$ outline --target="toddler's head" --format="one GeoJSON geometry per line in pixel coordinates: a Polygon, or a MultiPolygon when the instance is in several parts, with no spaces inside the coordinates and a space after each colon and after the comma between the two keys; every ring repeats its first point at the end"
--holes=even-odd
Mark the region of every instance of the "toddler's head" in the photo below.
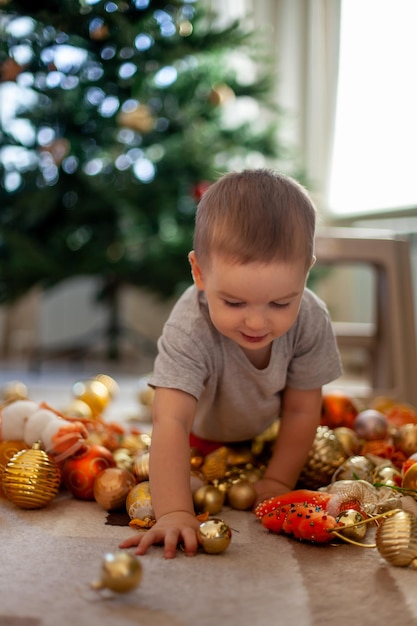
{"type": "Polygon", "coordinates": [[[305,261],[306,273],[314,260],[314,241],[316,218],[316,211],[313,203],[302,186],[294,180],[284,175],[268,169],[256,169],[229,173],[210,186],[203,196],[197,209],[194,239],[194,250],[200,267],[208,267],[213,255],[219,255],[225,260],[233,264],[282,262],[287,263],[305,261]]]}

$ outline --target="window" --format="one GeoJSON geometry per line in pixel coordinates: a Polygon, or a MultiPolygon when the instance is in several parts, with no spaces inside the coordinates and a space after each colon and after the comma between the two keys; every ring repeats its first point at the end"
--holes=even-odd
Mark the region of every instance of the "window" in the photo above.
{"type": "Polygon", "coordinates": [[[416,78],[417,56],[417,38],[415,32],[417,21],[417,1],[410,0],[342,0],[339,78],[336,109],[335,132],[328,198],[329,209],[334,215],[344,216],[379,211],[417,207],[417,93],[416,78]]]}

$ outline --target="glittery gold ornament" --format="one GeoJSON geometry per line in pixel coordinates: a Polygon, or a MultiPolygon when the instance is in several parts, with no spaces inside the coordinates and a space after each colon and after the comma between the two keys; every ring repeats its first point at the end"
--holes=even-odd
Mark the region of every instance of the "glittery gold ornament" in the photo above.
{"type": "Polygon", "coordinates": [[[135,478],[132,473],[124,469],[116,467],[104,469],[95,479],[94,484],[94,498],[98,504],[108,511],[113,511],[125,506],[127,496],[130,491],[136,484],[135,478]]]}
{"type": "Polygon", "coordinates": [[[256,491],[254,485],[250,481],[241,479],[231,485],[227,492],[227,496],[228,502],[232,508],[239,510],[247,510],[253,507],[256,497],[256,491]]]}
{"type": "Polygon", "coordinates": [[[356,479],[347,480],[336,480],[325,488],[326,492],[337,496],[338,508],[342,507],[346,503],[354,501],[359,502],[362,510],[366,513],[370,515],[375,513],[379,504],[380,494],[379,490],[366,480],[356,479]]]}
{"type": "Polygon", "coordinates": [[[316,434],[312,447],[300,476],[300,482],[304,487],[315,490],[329,483],[336,469],[340,467],[346,459],[346,454],[342,445],[332,430],[328,427],[324,425],[319,425],[316,434]]]}
{"type": "Polygon", "coordinates": [[[139,520],[143,521],[150,520],[155,520],[155,516],[151,498],[149,481],[143,481],[132,488],[129,492],[126,499],[126,510],[131,520],[139,520]]]}
{"type": "Polygon", "coordinates": [[[5,495],[11,501],[18,506],[25,509],[35,509],[44,507],[57,495],[60,485],[60,470],[54,460],[49,457],[40,447],[40,443],[34,443],[31,449],[18,451],[7,464],[4,470],[2,483],[5,495]]]}
{"type": "Polygon", "coordinates": [[[392,565],[402,567],[406,567],[410,565],[417,570],[417,517],[410,513],[402,510],[397,510],[394,514],[386,518],[377,529],[376,534],[376,546],[381,556],[392,565]]]}
{"type": "Polygon", "coordinates": [[[72,390],[74,397],[86,403],[90,408],[94,417],[99,416],[107,406],[110,400],[110,393],[108,388],[104,383],[99,380],[93,379],[76,382],[73,386],[72,390]]]}
{"type": "Polygon", "coordinates": [[[142,565],[136,557],[127,552],[118,551],[114,553],[109,553],[105,555],[103,560],[100,579],[91,585],[93,589],[98,590],[106,588],[118,593],[125,593],[131,591],[139,585],[142,579],[142,565]]]}
{"type": "Polygon", "coordinates": [[[136,455],[134,458],[133,472],[138,482],[145,481],[149,480],[149,467],[150,455],[148,451],[144,451],[136,455]]]}
{"type": "Polygon", "coordinates": [[[217,518],[213,518],[201,523],[197,531],[197,538],[199,543],[205,552],[211,554],[218,554],[224,552],[228,547],[230,543],[232,534],[230,527],[222,520],[217,518]]]}
{"type": "Polygon", "coordinates": [[[208,513],[211,515],[215,515],[221,511],[225,500],[225,493],[213,485],[207,485],[207,484],[200,487],[194,492],[193,497],[194,507],[198,513],[208,513]]]}
{"type": "Polygon", "coordinates": [[[227,468],[227,460],[229,451],[226,446],[222,446],[205,456],[201,470],[208,482],[218,479],[224,478],[227,468]]]}
{"type": "Polygon", "coordinates": [[[0,496],[5,495],[2,486],[2,479],[5,467],[15,454],[23,450],[29,449],[29,445],[28,445],[22,440],[10,440],[6,441],[0,442],[0,496]]]}

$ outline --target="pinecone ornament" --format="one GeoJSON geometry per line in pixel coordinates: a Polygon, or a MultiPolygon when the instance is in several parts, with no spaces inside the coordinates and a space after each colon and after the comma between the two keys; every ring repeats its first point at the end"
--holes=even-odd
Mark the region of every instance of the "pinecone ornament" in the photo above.
{"type": "Polygon", "coordinates": [[[321,424],[317,429],[316,435],[312,446],[303,469],[300,475],[299,483],[305,488],[315,490],[329,484],[334,473],[338,467],[343,464],[347,457],[346,453],[341,443],[331,428],[321,424]]]}

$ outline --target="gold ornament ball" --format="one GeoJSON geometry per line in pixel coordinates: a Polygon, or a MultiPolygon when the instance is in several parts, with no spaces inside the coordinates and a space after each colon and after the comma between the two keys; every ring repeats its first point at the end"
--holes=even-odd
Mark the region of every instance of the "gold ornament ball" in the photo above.
{"type": "Polygon", "coordinates": [[[69,417],[73,417],[85,419],[92,419],[93,415],[92,411],[90,407],[87,403],[82,400],[78,399],[73,399],[65,408],[62,412],[62,414],[69,417]]]}
{"type": "Polygon", "coordinates": [[[334,472],[334,479],[341,480],[363,480],[372,484],[372,479],[374,466],[367,457],[360,455],[355,455],[349,458],[334,472]]]}
{"type": "Polygon", "coordinates": [[[35,443],[31,449],[18,451],[7,464],[4,470],[2,483],[4,492],[7,498],[19,507],[26,509],[37,509],[47,505],[57,495],[61,481],[61,475],[60,470],[54,460],[49,457],[40,447],[40,443],[35,443]]]}
{"type": "Polygon", "coordinates": [[[120,447],[113,452],[113,456],[117,467],[125,469],[132,473],[133,473],[133,469],[134,463],[132,455],[129,449],[124,447],[120,447]]]}
{"type": "Polygon", "coordinates": [[[401,472],[394,466],[390,463],[386,464],[382,463],[376,467],[373,473],[373,483],[382,483],[387,486],[393,487],[397,487],[401,479],[401,472]]]}
{"type": "Polygon", "coordinates": [[[143,521],[151,519],[155,519],[155,516],[151,498],[150,485],[148,481],[143,481],[132,488],[129,492],[126,499],[126,510],[131,520],[135,519],[139,519],[143,521]]]}
{"type": "Polygon", "coordinates": [[[417,452],[417,424],[409,423],[402,426],[394,433],[393,437],[393,441],[396,449],[399,450],[408,456],[408,457],[417,452]]]}
{"type": "Polygon", "coordinates": [[[93,379],[76,382],[73,386],[72,390],[74,397],[86,403],[90,408],[94,418],[101,414],[108,404],[110,400],[110,393],[108,388],[104,383],[99,380],[93,379]]]}
{"type": "Polygon", "coordinates": [[[345,452],[348,457],[354,455],[358,454],[361,446],[358,437],[356,433],[352,428],[342,426],[334,428],[333,432],[341,444],[345,452]]]}
{"type": "Polygon", "coordinates": [[[211,515],[215,515],[221,511],[225,500],[225,493],[213,485],[209,485],[205,484],[198,488],[193,495],[193,500],[196,511],[200,513],[208,513],[211,515]]]}
{"type": "Polygon", "coordinates": [[[155,392],[153,388],[147,386],[142,388],[141,388],[138,393],[138,398],[139,402],[145,406],[151,407],[153,403],[154,397],[155,392]]]}
{"type": "Polygon", "coordinates": [[[95,590],[99,590],[105,588],[109,589],[117,593],[124,593],[129,592],[136,588],[140,583],[142,579],[142,567],[138,559],[127,552],[118,551],[114,553],[109,553],[105,555],[103,560],[100,579],[91,585],[95,590]]]}
{"type": "Polygon", "coordinates": [[[367,529],[365,524],[357,525],[365,520],[361,513],[354,509],[348,509],[341,512],[337,517],[337,521],[342,523],[345,527],[337,528],[338,532],[347,538],[355,541],[359,541],[365,537],[367,529]]]}
{"type": "Polygon", "coordinates": [[[201,523],[197,531],[197,538],[199,543],[204,551],[209,554],[218,554],[224,552],[228,547],[230,543],[232,534],[229,526],[222,520],[218,518],[214,518],[201,523]]]}
{"type": "Polygon", "coordinates": [[[417,570],[417,517],[406,511],[399,510],[392,515],[386,518],[377,529],[376,534],[376,542],[377,548],[381,556],[392,565],[402,567],[406,567],[410,565],[417,570]]]}
{"type": "Polygon", "coordinates": [[[119,386],[116,380],[112,377],[106,374],[99,374],[94,377],[94,380],[97,380],[102,383],[106,386],[109,392],[111,399],[113,399],[119,394],[120,390],[119,386]]]}
{"type": "Polygon", "coordinates": [[[94,485],[94,498],[98,504],[108,511],[115,511],[125,506],[127,496],[131,489],[135,486],[136,482],[135,477],[128,470],[116,467],[110,467],[105,469],[95,478],[94,485]]]}
{"type": "Polygon", "coordinates": [[[254,485],[248,480],[239,480],[233,483],[228,489],[227,494],[228,501],[231,507],[238,510],[248,510],[254,505],[256,497],[256,491],[254,485]]]}

